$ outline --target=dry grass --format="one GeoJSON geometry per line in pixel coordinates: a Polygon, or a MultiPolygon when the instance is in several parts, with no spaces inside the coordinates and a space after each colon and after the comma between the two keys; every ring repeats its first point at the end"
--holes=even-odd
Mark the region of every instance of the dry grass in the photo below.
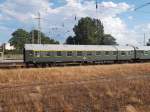
{"type": "Polygon", "coordinates": [[[9,83],[32,82],[45,81],[57,83],[56,82],[76,81],[94,78],[96,78],[104,76],[110,77],[113,76],[125,76],[130,74],[131,75],[138,75],[149,74],[150,72],[150,64],[133,64],[131,65],[125,64],[123,65],[104,65],[99,66],[75,67],[64,67],[58,68],[60,67],[52,68],[46,68],[30,69],[26,69],[8,70],[0,70],[0,82],[1,84],[6,83],[4,84],[9,83]]]}
{"type": "Polygon", "coordinates": [[[122,65],[104,65],[98,66],[76,67],[68,67],[60,68],[58,67],[54,68],[28,69],[6,70],[0,70],[0,112],[150,112],[150,64],[126,64],[122,65]]]}

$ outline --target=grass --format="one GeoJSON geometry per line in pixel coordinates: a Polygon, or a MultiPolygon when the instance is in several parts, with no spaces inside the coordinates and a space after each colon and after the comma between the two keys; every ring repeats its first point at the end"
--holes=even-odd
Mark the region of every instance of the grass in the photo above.
{"type": "Polygon", "coordinates": [[[24,69],[4,70],[0,70],[0,111],[14,112],[150,112],[150,64],[149,63],[145,64],[134,64],[112,65],[108,65],[71,67],[58,67],[52,68],[24,69]]]}

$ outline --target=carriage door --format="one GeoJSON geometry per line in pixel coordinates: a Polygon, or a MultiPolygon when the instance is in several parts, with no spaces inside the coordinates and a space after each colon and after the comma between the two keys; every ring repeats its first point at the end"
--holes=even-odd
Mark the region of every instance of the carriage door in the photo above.
{"type": "Polygon", "coordinates": [[[137,50],[136,53],[136,58],[139,59],[142,57],[143,57],[144,53],[142,50],[137,50]]]}

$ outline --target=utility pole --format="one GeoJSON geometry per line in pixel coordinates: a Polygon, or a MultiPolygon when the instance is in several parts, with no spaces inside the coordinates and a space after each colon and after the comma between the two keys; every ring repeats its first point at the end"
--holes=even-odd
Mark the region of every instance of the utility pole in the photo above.
{"type": "Polygon", "coordinates": [[[96,5],[96,18],[98,21],[98,7],[99,9],[98,5],[98,1],[97,0],[95,1],[96,5]]]}
{"type": "Polygon", "coordinates": [[[34,19],[37,19],[38,21],[38,44],[41,44],[41,18],[42,20],[40,12],[38,12],[38,17],[34,19]]]}
{"type": "Polygon", "coordinates": [[[34,40],[35,42],[34,37],[34,28],[32,28],[31,36],[32,38],[32,44],[34,44],[34,40]]]}
{"type": "Polygon", "coordinates": [[[144,41],[143,42],[145,47],[146,43],[146,36],[144,32],[144,41]]]}
{"type": "Polygon", "coordinates": [[[34,44],[34,30],[32,30],[32,44],[34,44]]]}

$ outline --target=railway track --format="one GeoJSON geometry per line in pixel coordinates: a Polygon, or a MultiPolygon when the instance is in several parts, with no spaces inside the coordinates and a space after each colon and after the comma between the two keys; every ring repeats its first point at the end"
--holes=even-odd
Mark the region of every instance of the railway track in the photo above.
{"type": "MultiPolygon", "coordinates": [[[[12,69],[16,68],[14,69],[19,68],[40,68],[44,67],[42,68],[47,67],[57,67],[72,66],[80,66],[80,65],[84,66],[85,64],[85,66],[90,65],[97,65],[101,63],[85,63],[87,64],[83,63],[57,63],[50,65],[45,66],[47,65],[42,66],[44,65],[38,66],[32,65],[26,66],[26,64],[22,61],[24,60],[3,60],[5,61],[0,61],[0,69],[12,69]]],[[[109,63],[104,63],[107,64],[109,63]]]]}
{"type": "MultiPolygon", "coordinates": [[[[24,60],[5,60],[1,61],[0,59],[0,69],[10,69],[25,68],[40,68],[53,67],[57,67],[72,66],[83,66],[98,65],[105,65],[120,64],[125,64],[128,62],[124,63],[118,63],[120,62],[116,63],[57,63],[50,65],[40,65],[36,66],[32,64],[32,65],[27,66],[23,61],[24,60]]],[[[131,64],[140,63],[150,63],[148,62],[137,62],[133,63],[129,63],[131,64]]]]}
{"type": "Polygon", "coordinates": [[[23,64],[23,60],[3,60],[1,61],[0,62],[0,68],[6,69],[5,68],[7,69],[8,68],[22,68],[26,67],[24,63],[23,64]]]}

